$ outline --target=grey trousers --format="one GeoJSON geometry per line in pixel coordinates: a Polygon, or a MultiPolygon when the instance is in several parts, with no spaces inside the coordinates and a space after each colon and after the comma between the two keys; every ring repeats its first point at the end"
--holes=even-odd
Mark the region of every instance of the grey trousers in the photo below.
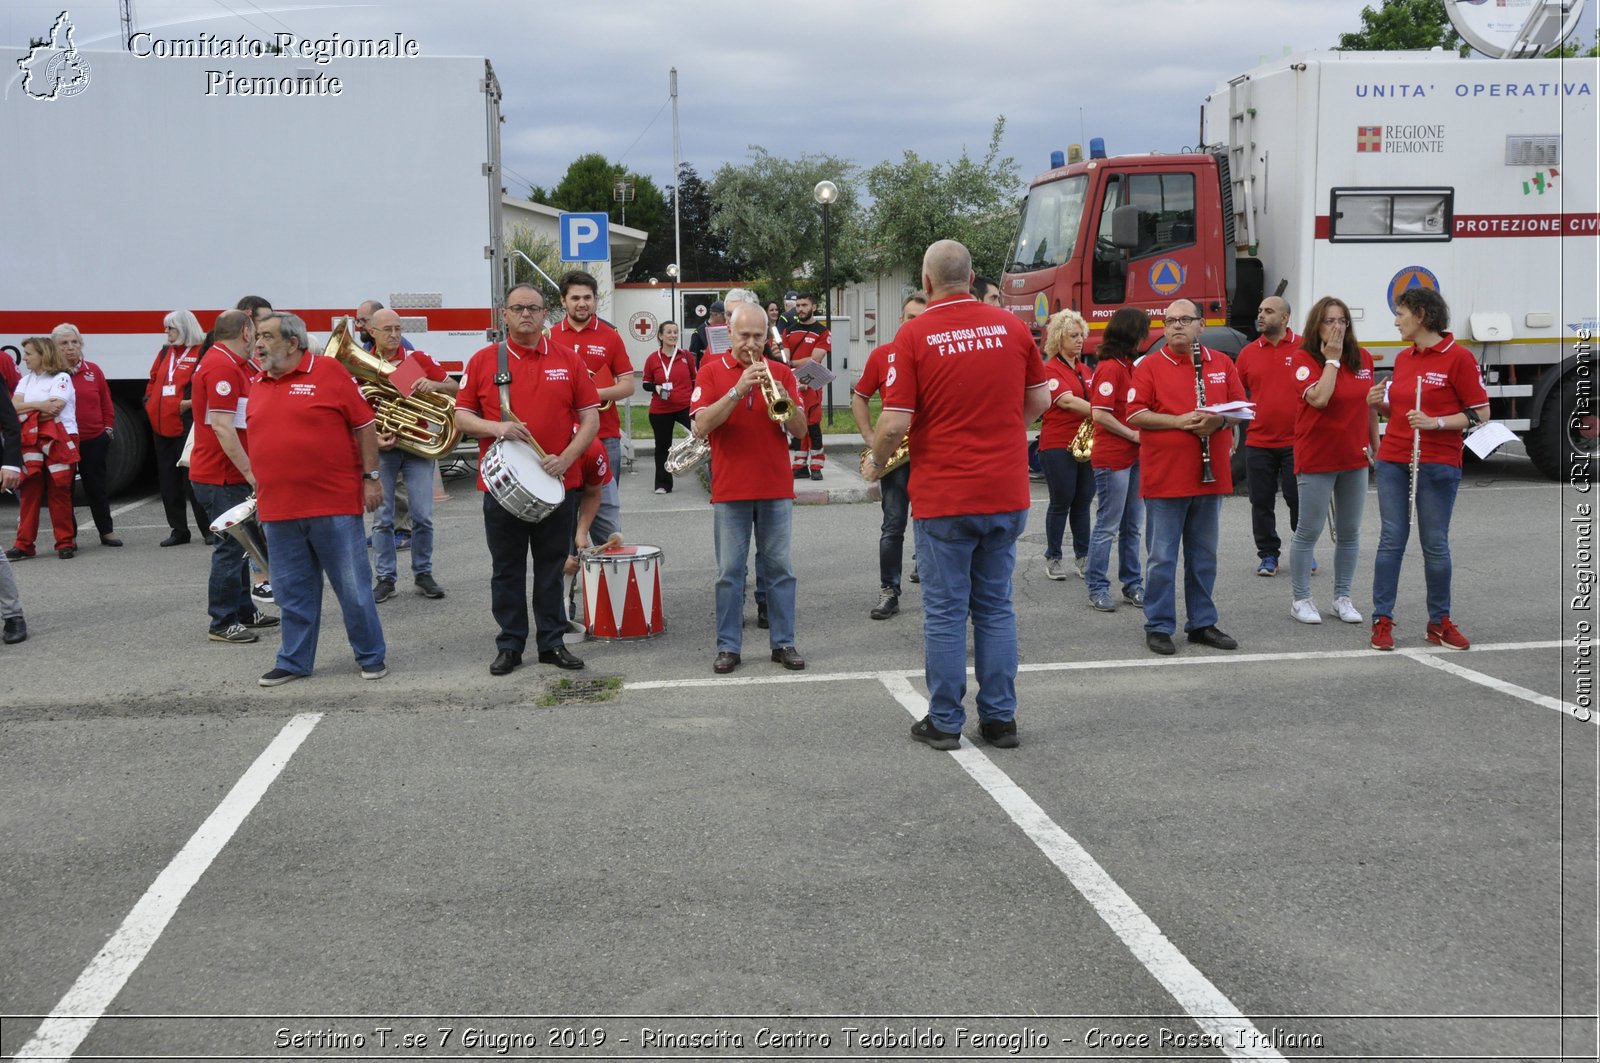
{"type": "Polygon", "coordinates": [[[23,614],[21,599],[10,561],[0,552],[0,619],[21,618],[23,614]]]}

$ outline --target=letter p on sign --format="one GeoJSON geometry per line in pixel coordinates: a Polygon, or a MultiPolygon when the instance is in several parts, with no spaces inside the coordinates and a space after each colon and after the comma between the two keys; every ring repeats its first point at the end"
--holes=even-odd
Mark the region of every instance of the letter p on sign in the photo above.
{"type": "Polygon", "coordinates": [[[559,217],[561,262],[609,261],[608,216],[604,213],[563,213],[559,217]]]}

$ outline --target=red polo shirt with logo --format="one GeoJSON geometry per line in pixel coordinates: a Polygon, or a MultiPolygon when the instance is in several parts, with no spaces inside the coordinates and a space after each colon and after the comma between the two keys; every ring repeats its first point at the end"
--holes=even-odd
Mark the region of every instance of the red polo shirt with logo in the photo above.
{"type": "MultiPolygon", "coordinates": [[[[1132,362],[1110,357],[1101,360],[1096,367],[1090,386],[1090,401],[1092,409],[1103,409],[1121,423],[1127,424],[1127,404],[1131,387],[1133,368],[1132,362]]],[[[1129,468],[1140,460],[1140,445],[1097,427],[1096,441],[1091,456],[1091,468],[1115,471],[1129,468]]]]}
{"type": "Polygon", "coordinates": [[[245,483],[245,478],[221,447],[210,423],[211,412],[226,413],[232,417],[240,445],[248,452],[247,411],[252,379],[256,371],[224,343],[216,342],[201,360],[190,383],[195,434],[189,473],[191,481],[216,486],[245,483]]]}
{"type": "MultiPolygon", "coordinates": [[[[536,347],[529,348],[507,340],[512,409],[546,453],[559,454],[571,443],[581,411],[598,407],[599,399],[584,362],[574,351],[543,336],[536,347]]],[[[498,371],[498,344],[491,344],[477,351],[468,362],[465,378],[456,399],[456,407],[487,420],[501,420],[500,389],[493,381],[498,371]]],[[[563,483],[569,489],[579,486],[582,474],[577,461],[568,470],[563,483]]],[[[490,436],[479,439],[480,461],[494,441],[490,436]]],[[[478,490],[487,490],[480,473],[478,490]]]]}
{"type": "Polygon", "coordinates": [[[917,474],[909,481],[913,510],[921,518],[1013,512],[1030,506],[1024,397],[1027,389],[1046,386],[1045,370],[1029,331],[1015,315],[965,294],[931,302],[924,313],[899,327],[885,380],[883,408],[913,414],[909,454],[917,474]]]}
{"type": "MultiPolygon", "coordinates": [[[[1222,428],[1211,436],[1211,465],[1215,480],[1209,484],[1201,484],[1202,447],[1200,438],[1183,429],[1146,430],[1135,425],[1141,433],[1141,473],[1140,492],[1142,498],[1173,498],[1232,493],[1230,452],[1232,433],[1222,428]]],[[[1134,370],[1127,411],[1130,418],[1144,410],[1179,417],[1198,408],[1194,362],[1163,348],[1144,357],[1134,370]]],[[[1207,406],[1247,398],[1233,362],[1225,355],[1202,347],[1207,406]]]]}
{"type": "MultiPolygon", "coordinates": [[[[589,372],[597,380],[596,388],[609,386],[634,371],[622,337],[614,327],[595,316],[582,328],[573,327],[569,316],[552,328],[552,335],[557,341],[573,350],[581,357],[589,372]]],[[[621,434],[617,407],[615,403],[600,412],[598,438],[619,438],[621,434]]]]}
{"type": "Polygon", "coordinates": [[[602,442],[597,437],[584,452],[578,463],[581,485],[585,487],[601,486],[612,481],[614,477],[609,461],[609,457],[602,442]]]}
{"type": "Polygon", "coordinates": [[[1317,409],[1304,400],[1304,395],[1323,375],[1323,366],[1307,351],[1297,350],[1291,363],[1291,374],[1302,396],[1295,426],[1294,453],[1296,473],[1340,472],[1366,467],[1369,417],[1368,393],[1374,384],[1374,364],[1372,356],[1363,347],[1360,351],[1361,369],[1353,372],[1341,364],[1337,373],[1333,395],[1325,407],[1317,409]]]}
{"type": "MultiPolygon", "coordinates": [[[[748,395],[734,402],[732,413],[708,436],[711,446],[713,503],[794,498],[794,482],[786,429],[770,417],[760,390],[753,387],[748,395]]],[[[691,398],[690,415],[693,419],[699,411],[720,401],[735,387],[747,368],[731,353],[707,356],[702,363],[691,398]]],[[[770,357],[765,363],[772,377],[792,399],[799,389],[791,369],[770,357]]]]}
{"type": "Polygon", "coordinates": [[[347,370],[337,361],[307,353],[296,367],[277,380],[262,372],[253,377],[247,416],[250,461],[257,480],[258,518],[264,522],[363,513],[362,459],[354,431],[373,423],[373,412],[347,370]]]}
{"type": "MultiPolygon", "coordinates": [[[[1044,415],[1039,437],[1039,450],[1066,449],[1070,446],[1087,415],[1071,412],[1056,405],[1065,393],[1088,399],[1089,383],[1082,359],[1071,366],[1059,358],[1053,357],[1044,364],[1052,402],[1044,415]]],[[[1101,444],[1097,437],[1096,448],[1101,444]]],[[[1099,433],[1103,437],[1111,433],[1099,433]]]]}
{"type": "MultiPolygon", "coordinates": [[[[831,351],[831,334],[828,325],[817,318],[808,323],[795,322],[783,336],[783,343],[789,354],[789,362],[792,367],[804,358],[824,362],[831,351]]],[[[798,397],[805,403],[808,424],[820,424],[823,388],[801,388],[798,397]]]]}
{"type": "Polygon", "coordinates": [[[153,364],[144,397],[144,406],[154,434],[166,437],[183,436],[185,429],[180,406],[198,364],[198,348],[168,345],[162,348],[153,364]]]}
{"type": "Polygon", "coordinates": [[[1251,401],[1255,403],[1255,417],[1249,424],[1246,440],[1248,446],[1263,448],[1283,448],[1294,446],[1297,419],[1301,405],[1300,396],[1305,387],[1296,386],[1289,366],[1300,344],[1300,338],[1287,329],[1283,338],[1274,344],[1263,335],[1244,347],[1236,359],[1236,368],[1251,401]]]}
{"type": "MultiPolygon", "coordinates": [[[[1414,347],[1401,352],[1396,359],[1388,397],[1391,412],[1379,448],[1379,460],[1409,463],[1414,432],[1407,420],[1407,413],[1416,406],[1416,383],[1419,378],[1423,381],[1421,411],[1430,418],[1446,417],[1490,403],[1477,362],[1469,349],[1457,343],[1452,334],[1444,333],[1439,344],[1421,351],[1414,347]]],[[[1420,462],[1458,466],[1462,464],[1463,431],[1428,428],[1421,429],[1420,462]]]]}

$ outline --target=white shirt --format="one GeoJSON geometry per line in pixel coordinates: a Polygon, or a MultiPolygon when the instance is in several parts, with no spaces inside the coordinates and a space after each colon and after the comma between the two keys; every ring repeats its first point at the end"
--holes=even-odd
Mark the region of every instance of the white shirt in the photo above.
{"type": "Polygon", "coordinates": [[[65,400],[65,406],[55,418],[75,437],[78,431],[75,415],[75,391],[70,374],[64,372],[51,375],[38,374],[25,369],[13,394],[24,402],[37,403],[57,399],[65,400]]]}

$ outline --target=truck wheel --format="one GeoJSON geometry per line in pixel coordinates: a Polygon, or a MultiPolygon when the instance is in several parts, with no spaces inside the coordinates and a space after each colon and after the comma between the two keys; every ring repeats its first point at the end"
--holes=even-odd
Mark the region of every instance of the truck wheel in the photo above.
{"type": "Polygon", "coordinates": [[[1600,458],[1600,418],[1597,414],[1592,383],[1580,397],[1576,370],[1567,373],[1550,392],[1542,409],[1539,424],[1525,436],[1526,450],[1537,468],[1550,479],[1561,481],[1587,482],[1595,479],[1597,462],[1600,458]]]}
{"type": "Polygon", "coordinates": [[[116,426],[107,460],[108,492],[114,496],[132,486],[146,471],[151,459],[150,430],[146,416],[141,406],[115,396],[116,426]]]}

